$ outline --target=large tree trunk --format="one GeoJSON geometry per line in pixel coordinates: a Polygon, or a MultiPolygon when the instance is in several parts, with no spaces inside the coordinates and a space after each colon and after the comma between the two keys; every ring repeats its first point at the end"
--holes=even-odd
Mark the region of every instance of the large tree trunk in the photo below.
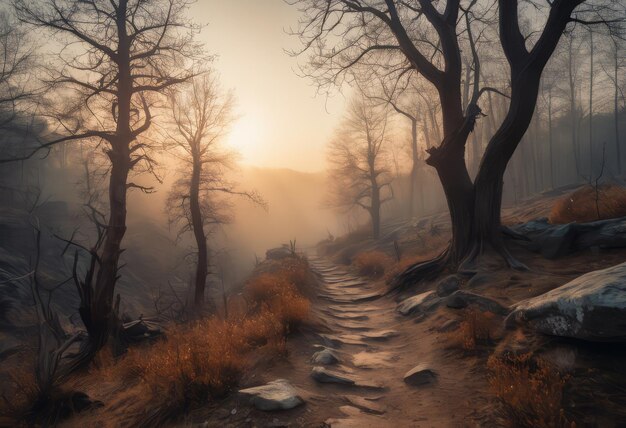
{"type": "Polygon", "coordinates": [[[204,303],[206,280],[208,273],[208,254],[207,243],[200,205],[199,196],[200,180],[202,168],[202,164],[198,159],[194,159],[193,164],[192,176],[190,186],[190,208],[192,227],[198,251],[197,256],[194,293],[194,304],[197,309],[201,308],[204,303]]]}
{"type": "Polygon", "coordinates": [[[444,139],[439,147],[430,149],[427,163],[435,168],[443,187],[449,211],[452,228],[452,239],[447,254],[448,261],[456,267],[466,256],[472,235],[472,219],[474,203],[473,198],[473,185],[466,166],[465,157],[465,147],[467,139],[474,126],[475,117],[464,118],[461,106],[461,97],[460,88],[451,85],[445,85],[439,93],[443,113],[444,139]]]}
{"type": "MultiPolygon", "coordinates": [[[[134,164],[131,160],[130,145],[134,139],[130,123],[132,91],[132,80],[130,62],[130,42],[127,34],[126,21],[126,2],[121,2],[117,14],[119,79],[118,83],[116,140],[110,141],[111,147],[107,153],[111,163],[111,169],[109,181],[109,217],[94,284],[91,277],[86,278],[81,294],[81,306],[79,311],[89,336],[89,340],[82,349],[76,365],[87,363],[107,344],[111,335],[119,326],[119,320],[116,312],[119,308],[119,295],[115,307],[113,302],[116,283],[119,277],[118,268],[122,242],[126,231],[128,176],[134,164]]],[[[95,260],[92,256],[92,265],[89,276],[95,272],[95,260]]]]}
{"type": "Polygon", "coordinates": [[[412,139],[411,143],[412,161],[412,167],[410,177],[410,184],[409,207],[409,219],[413,218],[415,214],[416,188],[418,177],[419,160],[417,140],[417,120],[412,118],[411,123],[411,135],[412,139]]]}

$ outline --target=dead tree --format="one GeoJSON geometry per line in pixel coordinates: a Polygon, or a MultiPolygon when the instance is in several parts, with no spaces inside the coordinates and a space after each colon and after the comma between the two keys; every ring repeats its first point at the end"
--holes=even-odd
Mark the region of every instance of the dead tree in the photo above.
{"type": "Polygon", "coordinates": [[[586,0],[557,0],[538,6],[534,10],[547,16],[545,24],[531,35],[523,34],[520,27],[520,0],[500,0],[493,2],[451,0],[435,3],[429,0],[404,1],[384,0],[358,1],[348,0],[297,0],[302,12],[301,26],[296,33],[303,43],[303,51],[311,54],[305,72],[325,87],[342,83],[354,67],[381,69],[385,72],[401,74],[413,69],[434,86],[438,94],[442,112],[443,139],[439,145],[430,149],[427,163],[436,169],[445,193],[452,224],[452,239],[449,248],[435,260],[410,268],[399,281],[409,282],[450,264],[462,270],[474,271],[477,259],[489,248],[494,248],[513,268],[524,268],[506,251],[501,234],[500,215],[504,173],[510,159],[530,124],[537,99],[541,74],[569,23],[575,21],[582,23],[606,22],[600,3],[594,2],[592,10],[575,11],[586,0]],[[482,94],[493,89],[481,82],[479,47],[476,43],[477,36],[468,22],[482,22],[493,7],[497,7],[496,21],[499,28],[499,42],[509,65],[511,92],[508,112],[487,145],[475,181],[471,181],[465,161],[466,142],[481,112],[478,104],[482,94]],[[462,103],[463,53],[471,55],[470,63],[475,68],[473,90],[466,106],[462,103]],[[470,49],[461,50],[461,40],[465,40],[470,49]],[[473,15],[481,19],[467,19],[473,15]]]}
{"type": "Polygon", "coordinates": [[[208,73],[194,78],[182,90],[171,92],[170,105],[174,128],[168,134],[169,143],[172,150],[182,162],[178,179],[168,197],[167,206],[171,222],[180,225],[180,233],[193,232],[197,250],[197,256],[194,283],[194,305],[197,310],[203,308],[209,262],[209,249],[206,235],[217,226],[231,222],[233,216],[228,196],[241,196],[263,206],[263,200],[257,193],[238,190],[237,184],[229,179],[229,175],[236,165],[237,153],[223,145],[223,139],[234,119],[233,110],[234,99],[232,92],[225,92],[220,88],[217,77],[214,73],[208,73]]]}
{"type": "Polygon", "coordinates": [[[367,211],[371,220],[373,238],[378,239],[380,235],[381,215],[381,206],[393,198],[391,183],[386,146],[389,142],[387,131],[388,114],[384,107],[374,105],[363,98],[356,98],[351,101],[348,112],[335,137],[331,140],[328,150],[329,173],[332,189],[331,206],[348,209],[359,207],[367,211]]]}
{"type": "Polygon", "coordinates": [[[110,164],[108,192],[108,207],[101,244],[91,250],[92,260],[86,276],[80,281],[81,303],[80,314],[89,336],[79,358],[83,363],[88,361],[107,343],[113,323],[115,286],[120,274],[119,262],[126,225],[127,191],[133,188],[148,190],[128,180],[131,174],[152,169],[151,145],[144,135],[152,125],[151,100],[164,90],[188,80],[193,74],[183,67],[189,58],[201,54],[201,50],[194,40],[195,27],[185,13],[191,1],[158,0],[147,2],[139,0],[113,0],[106,2],[91,0],[77,2],[68,0],[13,0],[18,20],[53,37],[61,48],[56,53],[56,59],[48,67],[48,76],[45,80],[50,98],[68,100],[62,111],[52,109],[60,103],[48,103],[48,117],[55,135],[62,135],[42,142],[37,147],[7,161],[26,159],[57,144],[74,141],[98,141],[103,145],[110,164]]]}

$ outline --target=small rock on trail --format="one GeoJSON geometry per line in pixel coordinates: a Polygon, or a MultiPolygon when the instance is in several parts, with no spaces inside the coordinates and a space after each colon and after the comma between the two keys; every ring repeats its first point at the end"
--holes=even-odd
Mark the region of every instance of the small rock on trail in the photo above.
{"type": "Polygon", "coordinates": [[[324,349],[315,353],[311,358],[311,362],[315,364],[326,365],[332,365],[338,363],[339,359],[337,355],[331,350],[325,347],[324,349]]]}
{"type": "Polygon", "coordinates": [[[404,382],[410,385],[415,386],[419,386],[431,384],[437,380],[437,376],[436,372],[424,364],[420,364],[409,371],[404,375],[404,382]]]}
{"type": "Polygon", "coordinates": [[[239,393],[251,397],[251,403],[258,409],[263,411],[288,410],[298,406],[304,404],[304,400],[299,396],[295,388],[286,379],[277,379],[265,385],[240,390],[239,393]]]}

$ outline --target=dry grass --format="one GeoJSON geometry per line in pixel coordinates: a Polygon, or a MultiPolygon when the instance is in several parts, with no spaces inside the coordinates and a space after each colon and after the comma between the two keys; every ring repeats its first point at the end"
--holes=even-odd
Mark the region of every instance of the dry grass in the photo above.
{"type": "MultiPolygon", "coordinates": [[[[71,383],[88,389],[91,396],[106,402],[106,408],[83,417],[90,421],[98,421],[106,415],[107,426],[160,426],[195,407],[203,405],[209,400],[225,396],[238,384],[243,375],[261,360],[286,355],[286,336],[296,327],[307,320],[311,303],[298,291],[305,288],[308,275],[308,264],[303,258],[272,263],[270,271],[258,272],[246,284],[239,302],[242,306],[236,311],[230,311],[228,319],[217,315],[186,324],[170,326],[164,339],[151,344],[147,343],[130,349],[122,358],[115,359],[106,348],[96,358],[88,373],[78,373],[71,379],[71,383]]],[[[25,398],[13,396],[9,402],[13,407],[23,402],[26,406],[33,401],[27,392],[31,390],[26,381],[34,377],[32,361],[24,370],[25,376],[19,376],[20,384],[19,389],[25,398]]],[[[6,403],[2,403],[0,410],[4,415],[6,403]]]]}
{"type": "Polygon", "coordinates": [[[462,349],[466,351],[475,351],[479,345],[489,345],[495,337],[499,323],[496,315],[491,312],[471,309],[465,309],[462,314],[462,319],[457,330],[453,331],[448,334],[450,344],[453,347],[462,349]]]}
{"type": "Polygon", "coordinates": [[[557,201],[554,205],[549,216],[549,222],[553,224],[565,224],[574,222],[578,223],[595,221],[604,219],[617,218],[626,216],[626,188],[615,185],[602,185],[598,187],[598,191],[596,194],[596,187],[588,185],[580,188],[571,194],[557,201]]]}
{"type": "Polygon", "coordinates": [[[379,251],[370,251],[357,254],[352,260],[352,264],[357,270],[360,275],[366,276],[372,278],[378,278],[383,276],[388,268],[392,266],[393,262],[391,258],[384,253],[379,251]]]}
{"type": "Polygon", "coordinates": [[[489,382],[491,389],[503,405],[504,415],[511,425],[517,427],[575,427],[575,423],[570,423],[565,416],[562,407],[563,389],[567,379],[546,361],[538,358],[533,359],[530,354],[508,355],[501,357],[491,356],[488,361],[488,367],[490,371],[489,382]]]}
{"type": "Polygon", "coordinates": [[[151,405],[157,404],[171,412],[163,412],[163,419],[169,414],[184,411],[209,399],[224,396],[236,385],[244,372],[258,355],[284,355],[286,351],[286,337],[293,328],[305,321],[308,316],[310,303],[298,291],[307,275],[306,261],[285,260],[268,272],[259,273],[250,279],[242,291],[247,305],[241,316],[232,316],[227,320],[216,316],[190,325],[178,326],[167,332],[168,339],[149,347],[130,351],[119,363],[108,369],[119,379],[140,379],[143,393],[148,393],[151,405]]]}

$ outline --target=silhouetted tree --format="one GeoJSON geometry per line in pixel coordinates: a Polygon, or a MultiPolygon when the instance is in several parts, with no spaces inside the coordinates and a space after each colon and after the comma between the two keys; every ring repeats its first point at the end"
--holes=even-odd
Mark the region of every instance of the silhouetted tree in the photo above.
{"type": "Polygon", "coordinates": [[[19,159],[26,159],[59,143],[82,140],[94,141],[103,147],[110,163],[108,194],[108,212],[104,224],[99,224],[100,238],[91,251],[91,262],[85,275],[76,281],[81,299],[80,314],[89,336],[76,361],[77,365],[87,362],[106,344],[117,317],[114,304],[115,286],[120,274],[119,267],[122,241],[126,231],[127,190],[134,188],[149,190],[128,180],[133,172],[152,170],[153,162],[150,140],[144,136],[152,124],[151,99],[168,88],[186,81],[193,75],[183,67],[188,58],[201,54],[201,50],[194,40],[195,27],[185,13],[191,1],[162,0],[146,1],[141,0],[81,1],[59,0],[13,0],[14,7],[21,21],[55,39],[56,57],[47,66],[48,75],[44,81],[48,88],[48,116],[54,134],[33,150],[27,150],[19,159]]]}
{"type": "Polygon", "coordinates": [[[200,309],[204,303],[209,261],[209,250],[207,242],[207,234],[216,226],[232,222],[231,204],[228,197],[233,195],[245,197],[258,204],[265,204],[257,193],[237,190],[237,183],[230,180],[229,176],[236,164],[237,153],[223,145],[223,139],[234,119],[233,110],[234,99],[231,92],[224,92],[220,87],[216,76],[212,73],[195,77],[181,90],[173,92],[170,97],[170,105],[175,130],[168,134],[173,151],[182,161],[180,177],[175,183],[168,197],[167,206],[171,222],[180,224],[180,233],[192,232],[197,246],[197,258],[194,282],[194,304],[196,309],[200,309]]]}
{"type": "Polygon", "coordinates": [[[350,103],[347,114],[342,123],[335,137],[330,142],[328,152],[328,161],[330,165],[330,177],[333,194],[331,202],[332,206],[351,208],[357,206],[367,211],[370,217],[372,226],[372,235],[375,240],[380,237],[381,206],[393,197],[389,167],[389,160],[386,148],[389,138],[387,134],[388,114],[384,107],[378,106],[363,98],[355,98],[350,103]]]}

